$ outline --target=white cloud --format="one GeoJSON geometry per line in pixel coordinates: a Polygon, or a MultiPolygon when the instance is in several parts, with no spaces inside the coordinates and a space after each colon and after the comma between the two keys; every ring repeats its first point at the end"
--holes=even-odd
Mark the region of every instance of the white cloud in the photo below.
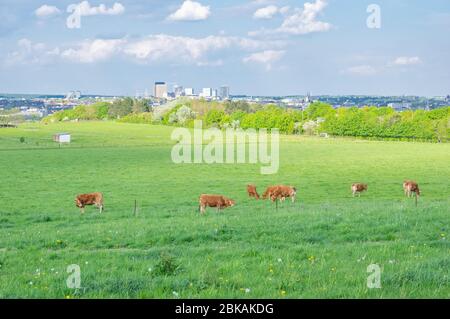
{"type": "MultiPolygon", "coordinates": [[[[295,8],[294,13],[287,16],[280,27],[272,30],[264,30],[248,32],[250,36],[273,34],[284,33],[282,34],[301,35],[317,32],[323,32],[331,30],[332,25],[326,22],[316,20],[318,16],[328,4],[325,0],[316,0],[314,3],[306,2],[303,8],[295,8]]],[[[282,12],[287,13],[290,8],[284,7],[282,12]]]]}
{"type": "Polygon", "coordinates": [[[298,10],[292,15],[286,18],[282,25],[277,31],[286,33],[295,34],[306,34],[314,32],[321,32],[330,30],[331,26],[329,23],[324,22],[316,20],[318,14],[323,11],[327,4],[324,0],[315,0],[317,1],[314,3],[305,2],[303,10],[298,10]]]}
{"type": "MultiPolygon", "coordinates": [[[[126,37],[113,39],[87,39],[80,42],[61,44],[57,51],[48,49],[44,44],[33,44],[28,39],[21,42],[17,51],[10,54],[11,64],[21,62],[25,60],[38,62],[43,61],[55,62],[62,61],[77,63],[92,63],[110,60],[115,57],[120,57],[140,63],[165,63],[188,64],[200,66],[219,66],[224,64],[223,58],[227,50],[232,53],[251,52],[280,48],[284,46],[284,42],[278,41],[264,41],[253,39],[220,35],[213,35],[199,38],[167,35],[168,34],[159,34],[135,39],[131,39],[126,37]],[[51,60],[48,59],[50,53],[53,54],[51,60]]],[[[248,59],[258,59],[257,55],[248,59]]],[[[267,51],[267,55],[273,51],[267,51]]]]}
{"type": "Polygon", "coordinates": [[[272,68],[272,64],[277,61],[281,59],[284,55],[286,51],[278,50],[265,50],[265,51],[253,53],[243,59],[244,64],[245,63],[254,63],[261,64],[265,66],[266,70],[270,70],[272,68]]]}
{"type": "Polygon", "coordinates": [[[34,43],[28,39],[24,38],[17,42],[17,48],[14,52],[9,53],[4,61],[4,65],[8,66],[17,65],[44,64],[49,63],[59,56],[60,52],[59,47],[53,48],[48,48],[45,44],[41,43],[34,43]]]}
{"type": "Polygon", "coordinates": [[[370,65],[360,65],[358,66],[354,66],[347,69],[343,71],[343,73],[361,76],[371,76],[377,74],[378,72],[376,68],[370,65]]]}
{"type": "Polygon", "coordinates": [[[271,6],[264,7],[257,10],[255,12],[253,16],[256,19],[270,19],[279,12],[279,8],[278,7],[274,5],[269,5],[271,6]]]}
{"type": "Polygon", "coordinates": [[[420,58],[416,56],[412,57],[408,57],[402,56],[404,57],[397,57],[392,64],[401,66],[412,65],[416,65],[422,63],[421,59],[420,58]]]}
{"type": "Polygon", "coordinates": [[[143,61],[166,60],[171,59],[188,62],[197,61],[201,60],[207,52],[228,48],[233,44],[231,38],[220,36],[210,36],[203,38],[194,38],[161,34],[159,35],[153,35],[141,40],[129,44],[124,50],[125,54],[129,55],[139,60],[143,61]]]}
{"type": "Polygon", "coordinates": [[[100,39],[95,40],[91,41],[86,40],[79,44],[74,48],[70,48],[62,51],[61,56],[63,58],[74,62],[87,63],[92,63],[105,60],[111,57],[116,53],[121,51],[121,47],[126,41],[122,39],[110,39],[106,40],[100,39]]]}
{"type": "Polygon", "coordinates": [[[195,21],[204,20],[208,18],[211,14],[209,6],[204,6],[200,3],[195,1],[187,0],[183,2],[183,3],[179,9],[170,15],[167,19],[173,21],[195,21]]]}
{"type": "Polygon", "coordinates": [[[286,14],[290,9],[290,8],[289,6],[286,6],[279,8],[279,12],[282,14],[286,14]]]}
{"type": "Polygon", "coordinates": [[[274,5],[268,5],[268,6],[260,8],[255,11],[253,15],[253,18],[258,19],[271,19],[277,14],[285,14],[289,11],[290,7],[289,6],[279,7],[278,7],[274,5]]]}
{"type": "Polygon", "coordinates": [[[219,51],[234,48],[251,51],[264,49],[268,47],[276,47],[284,45],[278,42],[260,41],[245,38],[222,36],[209,36],[202,38],[198,38],[175,36],[161,34],[149,36],[143,39],[127,44],[124,49],[124,53],[142,62],[151,62],[159,60],[168,60],[177,62],[192,63],[203,66],[217,64],[213,62],[208,62],[207,58],[208,54],[219,51]]]}
{"type": "Polygon", "coordinates": [[[42,6],[35,10],[35,15],[39,18],[47,18],[56,15],[60,14],[61,12],[57,7],[44,4],[42,6]]]}
{"type": "Polygon", "coordinates": [[[96,6],[91,6],[89,2],[87,1],[82,1],[82,2],[78,4],[73,4],[77,7],[78,13],[82,16],[107,15],[119,15],[124,13],[125,9],[125,7],[120,3],[115,2],[111,8],[107,8],[105,4],[100,4],[99,6],[95,7],[96,6]]]}

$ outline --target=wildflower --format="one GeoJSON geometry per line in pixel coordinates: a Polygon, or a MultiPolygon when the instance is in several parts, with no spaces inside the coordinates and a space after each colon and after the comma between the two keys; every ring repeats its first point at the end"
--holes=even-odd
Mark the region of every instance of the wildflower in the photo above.
{"type": "Polygon", "coordinates": [[[172,292],[175,297],[178,297],[180,295],[175,291],[172,292]]]}
{"type": "Polygon", "coordinates": [[[283,297],[284,296],[286,295],[286,291],[285,290],[281,290],[280,293],[283,297]]]}
{"type": "Polygon", "coordinates": [[[249,293],[251,290],[248,288],[246,288],[245,291],[245,293],[249,293]]]}
{"type": "Polygon", "coordinates": [[[283,259],[279,258],[276,260],[280,263],[283,261],[281,260],[283,259]]]}

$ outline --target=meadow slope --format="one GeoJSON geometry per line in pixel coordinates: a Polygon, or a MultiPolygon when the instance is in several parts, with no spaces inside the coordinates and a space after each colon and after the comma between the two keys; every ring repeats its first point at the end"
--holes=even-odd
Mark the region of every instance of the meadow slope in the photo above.
{"type": "Polygon", "coordinates": [[[171,127],[100,122],[81,122],[44,125],[31,122],[14,129],[0,129],[0,298],[30,297],[35,298],[212,298],[216,297],[233,298],[446,298],[450,297],[450,144],[369,141],[348,139],[328,139],[282,136],[280,150],[280,171],[274,175],[260,175],[260,165],[247,164],[193,165],[172,163],[170,153],[174,142],[170,140],[171,127]],[[245,185],[254,182],[261,193],[267,185],[280,183],[295,185],[299,191],[296,204],[283,203],[278,211],[268,201],[257,201],[246,198],[245,185]],[[236,200],[237,205],[219,214],[211,208],[204,217],[198,214],[198,195],[205,192],[224,194],[236,200]],[[101,214],[90,206],[83,217],[73,203],[75,194],[102,190],[105,197],[105,213],[101,214]],[[420,182],[422,193],[418,207],[403,195],[402,181],[409,178],[420,182]],[[382,268],[381,289],[367,289],[367,267],[374,262],[382,268]],[[75,290],[66,287],[67,265],[76,264],[81,268],[81,289],[75,290]],[[73,143],[60,148],[50,140],[53,133],[65,131],[72,133],[73,143]],[[369,191],[358,198],[351,198],[350,184],[358,181],[369,183],[369,191]],[[134,199],[138,201],[138,215],[133,214],[134,199]]]}

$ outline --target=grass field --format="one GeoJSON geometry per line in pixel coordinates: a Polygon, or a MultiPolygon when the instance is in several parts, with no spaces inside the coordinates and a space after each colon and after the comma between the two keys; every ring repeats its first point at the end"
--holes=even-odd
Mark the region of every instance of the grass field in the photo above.
{"type": "Polygon", "coordinates": [[[95,122],[44,125],[33,123],[14,129],[0,129],[0,298],[65,298],[306,298],[450,298],[450,144],[368,141],[345,139],[325,139],[285,136],[281,138],[279,172],[275,175],[260,175],[260,165],[247,164],[195,165],[171,163],[170,153],[174,142],[170,140],[171,127],[95,122]],[[256,184],[260,193],[267,185],[280,183],[295,185],[299,191],[296,204],[283,203],[278,211],[268,201],[256,201],[248,199],[244,188],[248,182],[256,184]],[[198,196],[202,193],[220,193],[237,200],[237,205],[218,214],[213,208],[204,216],[198,214],[198,196]],[[101,215],[91,206],[83,217],[73,203],[76,193],[103,191],[106,211],[101,215]],[[403,197],[402,182],[408,178],[418,180],[423,193],[416,208],[413,200],[403,197]],[[67,265],[78,264],[81,269],[81,289],[67,289],[67,265]],[[367,289],[368,266],[373,263],[382,268],[380,289],[367,289]],[[51,141],[52,133],[71,132],[73,143],[60,148],[51,141]],[[358,198],[351,197],[350,184],[359,181],[369,183],[369,191],[358,198]],[[133,215],[134,199],[138,201],[138,215],[133,215]]]}

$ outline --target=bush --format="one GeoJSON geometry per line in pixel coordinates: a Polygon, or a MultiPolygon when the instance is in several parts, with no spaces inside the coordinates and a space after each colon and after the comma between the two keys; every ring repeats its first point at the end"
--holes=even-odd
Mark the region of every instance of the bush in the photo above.
{"type": "Polygon", "coordinates": [[[107,119],[109,110],[110,104],[106,102],[100,102],[90,105],[79,105],[71,109],[59,111],[43,119],[43,122],[56,122],[74,120],[100,120],[107,119]]]}
{"type": "Polygon", "coordinates": [[[130,114],[123,117],[118,120],[118,122],[125,123],[144,124],[152,124],[152,114],[148,112],[144,113],[132,114],[130,114]]]}
{"type": "Polygon", "coordinates": [[[323,123],[320,124],[319,130],[333,135],[340,136],[370,137],[381,138],[419,139],[422,140],[447,141],[449,138],[449,123],[450,119],[449,112],[450,107],[429,111],[420,110],[412,111],[396,112],[390,108],[385,108],[365,107],[360,109],[355,108],[341,108],[333,112],[328,112],[323,123]]]}
{"type": "Polygon", "coordinates": [[[179,266],[175,258],[163,252],[160,256],[158,263],[155,265],[153,274],[156,275],[165,276],[169,276],[175,274],[175,273],[179,268],[179,266]]]}

